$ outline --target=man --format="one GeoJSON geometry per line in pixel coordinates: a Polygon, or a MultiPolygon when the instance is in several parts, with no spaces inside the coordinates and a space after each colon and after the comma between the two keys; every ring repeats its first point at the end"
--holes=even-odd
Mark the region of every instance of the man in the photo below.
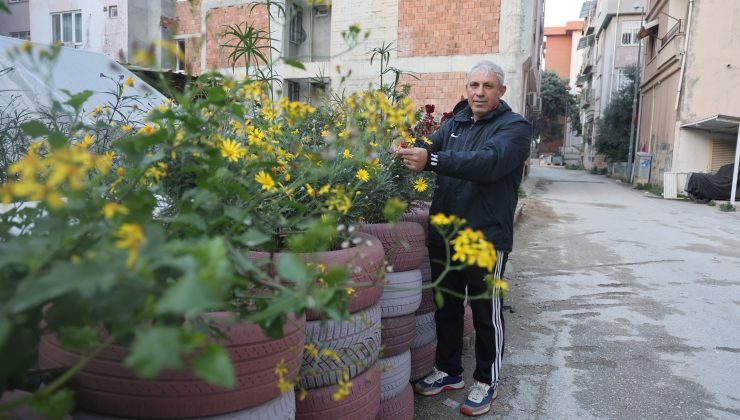
{"type": "MultiPolygon", "coordinates": [[[[518,197],[517,191],[522,179],[524,165],[530,151],[531,124],[500,99],[506,91],[503,68],[490,61],[481,61],[473,66],[468,73],[466,85],[467,101],[462,101],[454,108],[454,117],[429,137],[432,145],[394,150],[411,171],[427,170],[437,172],[437,184],[429,214],[444,213],[466,219],[467,226],[483,232],[487,240],[493,243],[498,257],[494,277],[502,278],[513,240],[513,219],[518,197]]],[[[429,376],[415,384],[415,391],[422,395],[436,395],[443,391],[464,388],[461,359],[463,339],[464,301],[459,295],[474,296],[486,293],[485,268],[469,267],[464,270],[450,272],[439,285],[457,294],[443,293],[444,305],[435,312],[437,339],[436,366],[429,376]]],[[[496,290],[490,298],[470,300],[476,334],[475,350],[476,366],[473,376],[474,382],[461,409],[462,413],[471,416],[481,415],[489,411],[496,396],[504,344],[503,300],[496,290]]],[[[430,230],[429,252],[434,280],[442,273],[446,254],[441,235],[430,230]]]]}

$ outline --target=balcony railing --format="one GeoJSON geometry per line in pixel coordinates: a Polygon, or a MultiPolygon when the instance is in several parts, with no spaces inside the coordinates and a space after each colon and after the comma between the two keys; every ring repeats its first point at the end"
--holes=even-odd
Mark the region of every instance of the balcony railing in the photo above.
{"type": "Polygon", "coordinates": [[[668,43],[678,34],[683,34],[685,31],[685,21],[681,19],[682,20],[677,20],[675,24],[668,30],[664,36],[660,38],[660,48],[661,48],[668,43]]]}

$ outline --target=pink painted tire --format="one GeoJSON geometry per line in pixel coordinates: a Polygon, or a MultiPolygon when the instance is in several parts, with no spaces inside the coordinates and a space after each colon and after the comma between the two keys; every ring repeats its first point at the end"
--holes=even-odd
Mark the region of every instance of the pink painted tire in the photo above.
{"type": "Polygon", "coordinates": [[[425,234],[425,237],[428,237],[429,225],[429,207],[415,207],[403,214],[401,218],[402,221],[415,222],[420,224],[424,230],[425,234]]]}
{"type": "MultiPolygon", "coordinates": [[[[208,315],[213,320],[224,321],[222,329],[228,338],[220,342],[225,346],[234,365],[238,384],[232,389],[226,389],[206,383],[188,369],[176,371],[163,371],[156,380],[139,379],[132,369],[123,363],[129,352],[126,347],[114,345],[105,350],[76,375],[71,384],[76,396],[77,407],[81,409],[114,416],[140,418],[183,418],[216,415],[258,406],[277,397],[280,393],[274,371],[278,362],[284,358],[288,373],[284,376],[291,379],[297,375],[303,351],[305,317],[287,322],[283,328],[284,336],[279,339],[270,339],[263,334],[259,326],[245,322],[229,323],[232,314],[221,312],[208,315]]],[[[73,365],[79,358],[79,354],[63,348],[53,335],[42,336],[39,348],[39,366],[45,368],[73,365]]]]}
{"type": "Polygon", "coordinates": [[[435,340],[428,344],[418,348],[411,348],[411,383],[415,382],[427,376],[432,370],[435,364],[435,357],[437,341],[435,340]]]}
{"type": "Polygon", "coordinates": [[[376,420],[413,420],[414,416],[414,396],[411,384],[406,384],[405,388],[396,396],[386,401],[381,401],[380,406],[376,420]]]}
{"type": "Polygon", "coordinates": [[[417,316],[436,311],[436,305],[434,295],[434,289],[430,287],[428,288],[422,288],[422,297],[421,302],[418,308],[415,313],[417,316]]]}
{"type": "Polygon", "coordinates": [[[337,401],[333,400],[333,395],[338,389],[338,385],[318,388],[307,390],[306,396],[302,402],[298,396],[296,400],[296,420],[371,420],[376,418],[380,403],[380,368],[376,364],[352,380],[352,385],[349,389],[349,395],[337,401]]]}
{"type": "Polygon", "coordinates": [[[381,318],[382,327],[381,332],[381,343],[383,347],[382,357],[389,357],[397,355],[410,349],[415,336],[416,323],[414,314],[410,314],[402,316],[387,318],[381,318]]]}
{"type": "Polygon", "coordinates": [[[384,224],[360,224],[358,227],[361,231],[372,235],[378,238],[381,242],[385,251],[385,257],[394,272],[406,271],[418,269],[422,264],[426,247],[426,238],[423,228],[418,223],[412,222],[400,222],[394,225],[386,223],[384,224]]]}

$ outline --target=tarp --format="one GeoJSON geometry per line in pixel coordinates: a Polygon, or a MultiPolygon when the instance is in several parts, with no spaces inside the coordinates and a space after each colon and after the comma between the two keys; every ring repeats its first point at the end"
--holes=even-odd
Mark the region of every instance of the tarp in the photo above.
{"type": "Polygon", "coordinates": [[[715,174],[693,173],[689,174],[686,187],[686,191],[691,198],[700,202],[706,202],[710,200],[730,200],[733,177],[733,172],[734,164],[728,164],[721,167],[715,174]]]}
{"type": "Polygon", "coordinates": [[[62,92],[64,88],[74,94],[87,90],[95,92],[84,105],[86,113],[98,106],[112,101],[114,97],[107,93],[115,89],[115,84],[109,79],[103,76],[126,79],[133,77],[135,85],[125,90],[124,95],[142,97],[138,112],[144,112],[165,102],[165,97],[130,71],[103,54],[66,47],[62,47],[57,59],[51,67],[48,61],[39,59],[40,50],[48,51],[50,47],[44,44],[32,43],[31,53],[18,53],[17,49],[26,41],[0,36],[0,110],[12,103],[13,107],[34,111],[49,107],[53,99],[63,103],[68,97],[62,92]]]}

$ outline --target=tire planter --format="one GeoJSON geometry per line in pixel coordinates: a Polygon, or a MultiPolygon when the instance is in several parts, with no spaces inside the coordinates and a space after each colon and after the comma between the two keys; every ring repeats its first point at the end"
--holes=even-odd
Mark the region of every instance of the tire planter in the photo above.
{"type": "Polygon", "coordinates": [[[415,337],[411,347],[416,348],[421,347],[435,340],[436,340],[436,329],[435,316],[434,312],[421,315],[415,317],[415,337]]]}
{"type": "Polygon", "coordinates": [[[388,224],[360,224],[358,227],[360,231],[370,234],[378,238],[382,244],[385,251],[385,257],[393,272],[398,272],[411,270],[419,268],[423,261],[423,255],[426,248],[426,236],[422,227],[418,223],[412,222],[400,222],[394,225],[388,224]]]}
{"type": "Polygon", "coordinates": [[[296,397],[296,420],[370,420],[376,417],[380,403],[380,369],[376,364],[352,380],[352,385],[349,389],[349,395],[338,401],[334,400],[332,396],[338,389],[337,385],[307,390],[306,398],[302,401],[296,397]]]}
{"type": "Polygon", "coordinates": [[[414,396],[411,384],[406,384],[402,391],[396,396],[388,400],[381,402],[376,420],[413,420],[414,416],[414,396]]]}
{"type": "Polygon", "coordinates": [[[395,317],[414,313],[419,307],[422,295],[421,288],[421,273],[419,269],[409,271],[386,273],[386,284],[384,288],[383,294],[380,299],[380,303],[382,310],[382,315],[384,318],[391,317],[395,317]]]}
{"type": "MultiPolygon", "coordinates": [[[[322,264],[328,268],[335,267],[342,267],[346,268],[351,281],[356,284],[353,296],[349,299],[347,308],[350,313],[356,312],[374,305],[379,299],[383,292],[384,272],[384,249],[379,239],[372,235],[365,233],[359,232],[352,236],[360,241],[357,245],[349,248],[322,252],[296,254],[307,263],[322,264]]],[[[260,263],[270,259],[270,253],[259,251],[251,251],[250,258],[260,263]]],[[[309,309],[305,312],[307,321],[320,319],[319,310],[309,309]]],[[[276,263],[282,253],[272,253],[272,260],[276,263]]],[[[270,274],[276,276],[274,269],[270,274]]]]}
{"type": "Polygon", "coordinates": [[[434,289],[430,287],[428,288],[423,288],[421,302],[418,308],[415,313],[417,316],[436,311],[436,305],[434,295],[434,289]]]}
{"type": "Polygon", "coordinates": [[[397,355],[410,349],[416,333],[416,318],[413,313],[408,315],[381,319],[382,328],[381,333],[381,344],[383,348],[382,356],[385,358],[397,355]]]}
{"type": "Polygon", "coordinates": [[[428,249],[425,248],[423,261],[420,267],[422,274],[422,282],[425,284],[432,283],[434,279],[432,277],[431,264],[428,252],[428,249]]]}
{"type": "Polygon", "coordinates": [[[380,400],[383,401],[389,400],[399,394],[409,382],[411,371],[411,356],[410,349],[400,354],[392,357],[380,359],[379,365],[382,370],[381,377],[381,391],[380,400]]]}
{"type": "Polygon", "coordinates": [[[343,322],[339,322],[332,320],[324,321],[307,321],[306,326],[306,343],[314,343],[320,354],[323,349],[330,349],[336,352],[340,360],[338,361],[331,357],[320,355],[316,358],[305,351],[303,355],[302,371],[307,373],[301,376],[300,382],[303,387],[309,389],[329,386],[337,383],[342,377],[342,369],[347,368],[351,379],[364,371],[378,360],[381,343],[381,306],[377,304],[371,308],[352,314],[350,320],[343,322]]]}
{"type": "MultiPolygon", "coordinates": [[[[284,335],[282,339],[270,339],[263,334],[259,326],[244,322],[229,324],[225,322],[233,317],[230,313],[221,312],[208,315],[214,321],[224,321],[222,330],[229,339],[218,341],[225,346],[234,365],[238,384],[232,389],[226,389],[204,382],[188,369],[163,371],[156,380],[146,380],[138,378],[132,369],[123,364],[129,349],[115,344],[105,350],[76,375],[71,384],[76,396],[77,407],[81,409],[115,416],[141,418],[184,418],[209,416],[242,410],[260,405],[274,399],[280,395],[274,370],[278,362],[283,358],[288,371],[285,378],[292,378],[297,375],[300,364],[304,335],[305,318],[286,323],[283,329],[284,335]]],[[[39,365],[43,368],[73,365],[79,358],[79,354],[63,348],[53,335],[42,336],[39,351],[39,365]]]]}
{"type": "Polygon", "coordinates": [[[418,348],[411,348],[411,382],[415,382],[427,376],[432,370],[435,364],[435,357],[437,340],[435,340],[426,345],[418,348]]]}
{"type": "Polygon", "coordinates": [[[426,238],[428,237],[429,225],[429,209],[428,205],[423,207],[415,207],[403,214],[401,218],[402,221],[415,222],[420,224],[424,230],[426,238]]]}

